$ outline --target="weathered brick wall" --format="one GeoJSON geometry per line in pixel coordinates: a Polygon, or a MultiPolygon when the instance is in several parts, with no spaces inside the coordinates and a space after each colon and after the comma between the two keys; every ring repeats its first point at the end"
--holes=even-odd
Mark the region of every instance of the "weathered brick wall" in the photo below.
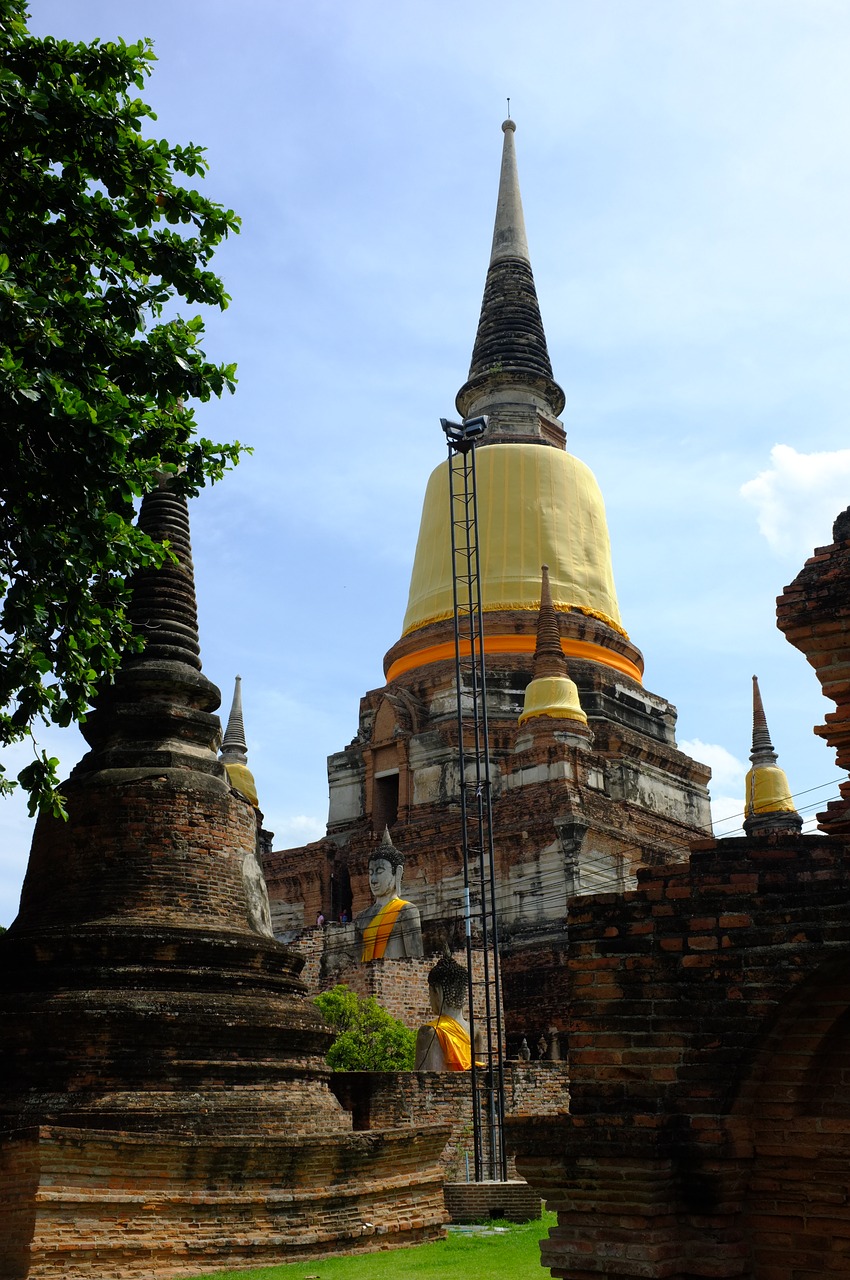
{"type": "Polygon", "coordinates": [[[559,1211],[559,1225],[543,1248],[543,1263],[572,1278],[742,1276],[788,1280],[843,1273],[850,1267],[850,1114],[843,1097],[850,1074],[850,849],[845,841],[816,836],[706,841],[686,865],[641,872],[636,892],[574,901],[570,916],[569,972],[571,1116],[509,1123],[519,1169],[559,1211]]]}
{"type": "MultiPolygon", "coordinates": [[[[796,578],[777,600],[777,625],[791,644],[802,651],[816,672],[825,696],[835,702],[836,710],[826,714],[825,724],[815,727],[815,732],[835,749],[837,765],[845,772],[850,771],[850,511],[849,507],[836,519],[833,530],[834,542],[829,546],[816,549],[796,578]]],[[[829,803],[826,811],[818,815],[819,826],[833,834],[846,836],[850,831],[850,779],[840,783],[841,798],[829,803]]]]}
{"type": "Polygon", "coordinates": [[[532,936],[518,944],[508,944],[501,957],[501,973],[505,1004],[511,1012],[508,1028],[508,1054],[515,1055],[518,1051],[521,1039],[525,1038],[533,1056],[538,1058],[538,1043],[542,1035],[550,1047],[555,1030],[561,1055],[566,1056],[568,1047],[569,1009],[566,999],[568,954],[566,944],[566,925],[559,939],[547,934],[537,939],[532,936]]]}
{"type": "Polygon", "coordinates": [[[307,928],[290,944],[291,948],[304,958],[304,966],[300,976],[307,986],[308,992],[311,996],[326,988],[322,984],[321,972],[323,953],[334,926],[307,928]]]}
{"type": "MultiPolygon", "coordinates": [[[[408,1126],[415,1128],[425,1123],[443,1123],[451,1126],[451,1133],[441,1157],[446,1179],[463,1180],[466,1175],[467,1159],[474,1170],[471,1079],[468,1073],[450,1072],[335,1072],[330,1078],[331,1088],[347,1111],[351,1112],[355,1131],[408,1126]]],[[[569,1111],[569,1081],[566,1063],[539,1062],[535,1063],[506,1063],[504,1072],[506,1114],[517,1116],[556,1116],[569,1111]]],[[[508,1169],[514,1177],[513,1159],[508,1169]]]]}
{"type": "Polygon", "coordinates": [[[467,1182],[445,1183],[444,1190],[446,1209],[451,1221],[455,1223],[473,1223],[494,1219],[502,1219],[515,1222],[525,1222],[541,1218],[542,1202],[539,1194],[522,1180],[511,1180],[506,1182],[467,1182]]]}
{"type": "Polygon", "coordinates": [[[411,1141],[410,1134],[354,1134],[342,1145],[335,1136],[195,1139],[150,1134],[134,1135],[45,1128],[21,1132],[0,1153],[0,1191],[41,1184],[37,1216],[30,1205],[27,1233],[15,1232],[12,1216],[19,1212],[13,1199],[0,1201],[0,1275],[6,1280],[165,1280],[217,1271],[418,1242],[436,1236],[445,1220],[440,1167],[434,1162],[446,1133],[430,1131],[411,1141]],[[364,1172],[356,1184],[350,1173],[357,1166],[364,1172]]]}
{"type": "Polygon", "coordinates": [[[115,917],[181,926],[187,919],[219,928],[245,929],[247,913],[243,861],[256,845],[256,813],[250,803],[234,794],[227,783],[208,775],[186,771],[177,777],[164,771],[161,775],[87,786],[70,781],[62,787],[74,820],[69,823],[42,813],[36,825],[16,926],[21,927],[61,925],[115,917]]]}

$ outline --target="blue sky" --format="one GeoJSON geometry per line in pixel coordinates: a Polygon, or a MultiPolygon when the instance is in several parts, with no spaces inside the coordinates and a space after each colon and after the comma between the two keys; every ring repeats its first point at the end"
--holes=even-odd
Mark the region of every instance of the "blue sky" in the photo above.
{"type": "MultiPolygon", "coordinates": [[[[235,674],[242,674],[250,763],[277,848],[318,836],[327,813],[325,758],[355,736],[360,694],[382,684],[381,657],[399,635],[426,477],[444,455],[439,423],[466,377],[488,258],[506,97],[510,95],[530,249],[555,375],[566,391],[568,447],[594,470],[606,499],[622,620],[646,658],[646,686],[679,707],[679,742],[715,767],[714,818],[738,814],[749,742],[751,674],[759,674],[773,740],[795,792],[839,778],[831,752],[811,734],[828,708],[812,671],[774,628],[775,599],[850,500],[850,314],[850,157],[850,10],[842,0],[550,0],[420,3],[384,0],[247,1],[239,8],[216,0],[33,0],[32,29],[71,39],[151,36],[159,59],[144,96],[157,109],[160,136],[207,145],[211,169],[204,192],[242,215],[243,229],[215,259],[234,301],[225,315],[209,317],[207,352],[240,365],[238,394],[198,412],[204,434],[251,443],[254,455],[192,506],[203,664],[229,704],[235,674]]],[[[13,919],[32,830],[21,802],[0,801],[0,924],[13,919]]],[[[69,771],[84,749],[75,731],[46,731],[44,739],[69,771]]],[[[801,797],[824,803],[834,786],[801,797]]]]}

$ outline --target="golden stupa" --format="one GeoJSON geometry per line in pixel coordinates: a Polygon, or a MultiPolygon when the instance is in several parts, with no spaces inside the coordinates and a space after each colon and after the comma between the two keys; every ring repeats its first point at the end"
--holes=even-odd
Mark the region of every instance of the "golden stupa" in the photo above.
{"type": "MultiPolygon", "coordinates": [[[[558,418],[566,398],[553,376],[531,270],[514,152],[514,121],[505,120],[501,175],[492,250],[469,377],[457,396],[457,408],[464,418],[486,415],[489,421],[476,453],[479,569],[487,653],[533,655],[537,614],[540,607],[540,565],[548,564],[553,607],[563,616],[562,648],[570,660],[601,663],[640,683],[643,669],[642,656],[629,640],[621,622],[614,581],[605,508],[599,487],[589,467],[566,451],[566,434],[558,418]]],[[[425,497],[401,640],[385,658],[385,673],[390,681],[416,668],[449,658],[454,649],[444,625],[454,616],[448,464],[446,460],[430,476],[425,497]]]]}

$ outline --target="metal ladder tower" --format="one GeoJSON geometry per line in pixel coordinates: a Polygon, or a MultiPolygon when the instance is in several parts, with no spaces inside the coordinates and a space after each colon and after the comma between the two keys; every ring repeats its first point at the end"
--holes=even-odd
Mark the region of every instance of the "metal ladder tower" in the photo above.
{"type": "Polygon", "coordinates": [[[469,1025],[473,1049],[471,1072],[475,1181],[507,1180],[504,1123],[505,1106],[503,1025],[496,893],[482,601],[478,548],[478,518],[475,469],[476,444],[487,427],[487,419],[479,416],[457,424],[440,419],[447,440],[453,589],[456,699],[466,948],[469,979],[469,1025]],[[483,959],[483,1017],[480,1013],[473,982],[473,920],[479,925],[483,959]],[[476,1052],[477,1031],[483,1032],[476,1052]],[[475,1060],[483,1053],[486,1061],[475,1060]]]}

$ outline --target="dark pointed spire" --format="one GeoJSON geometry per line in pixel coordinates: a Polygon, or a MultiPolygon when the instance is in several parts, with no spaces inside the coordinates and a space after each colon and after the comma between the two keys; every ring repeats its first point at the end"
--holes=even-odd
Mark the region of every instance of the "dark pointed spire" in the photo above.
{"type": "Polygon", "coordinates": [[[143,499],[137,524],[156,541],[168,544],[177,561],[167,559],[160,568],[140,570],[131,580],[132,597],[128,612],[134,631],[143,637],[146,647],[139,653],[126,653],[114,682],[101,688],[94,708],[80,729],[92,749],[73,771],[76,777],[108,769],[146,769],[186,768],[226,777],[216,754],[221,732],[220,720],[213,713],[220,704],[220,690],[202,673],[187,501],[166,479],[143,499]]]}
{"type": "Polygon", "coordinates": [[[516,164],[513,136],[516,126],[510,118],[503,123],[504,138],[500,182],[490,262],[468,379],[457,395],[457,408],[464,418],[487,412],[491,419],[486,443],[523,439],[543,439],[539,417],[556,419],[565,403],[564,393],[554,380],[531,269],[516,164]]]}
{"type": "Polygon", "coordinates": [[[140,571],[132,579],[132,599],[128,613],[134,630],[146,640],[142,660],[148,662],[159,659],[183,662],[200,671],[201,667],[193,564],[192,560],[188,510],[185,498],[163,485],[144,497],[138,519],[138,527],[157,542],[167,542],[177,561],[166,560],[160,568],[140,571]]]}

